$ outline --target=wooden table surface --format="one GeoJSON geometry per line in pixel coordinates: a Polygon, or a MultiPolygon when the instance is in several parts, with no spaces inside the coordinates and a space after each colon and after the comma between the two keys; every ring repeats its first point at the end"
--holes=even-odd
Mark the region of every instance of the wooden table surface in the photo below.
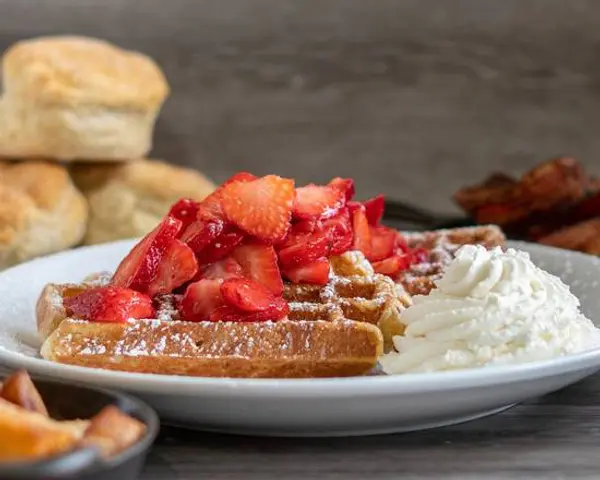
{"type": "Polygon", "coordinates": [[[331,439],[276,439],[208,434],[165,428],[150,456],[142,480],[167,480],[204,478],[218,480],[259,480],[275,478],[282,480],[303,480],[307,478],[373,480],[427,478],[460,479],[598,479],[600,474],[600,373],[573,386],[513,408],[495,416],[459,425],[421,432],[393,435],[331,439]]]}
{"type": "MultiPolygon", "coordinates": [[[[0,0],[0,51],[19,39],[45,34],[74,33],[101,37],[152,55],[164,69],[174,90],[159,119],[153,154],[176,163],[195,166],[220,181],[239,168],[295,176],[299,182],[318,181],[337,175],[356,177],[361,197],[381,192],[443,212],[451,212],[450,194],[466,182],[475,182],[497,167],[517,174],[545,158],[568,153],[580,159],[595,173],[600,173],[600,2],[589,0],[220,0],[0,0]]],[[[159,441],[151,455],[143,479],[303,479],[312,477],[353,479],[422,478],[600,478],[600,375],[574,386],[486,420],[428,432],[380,437],[326,440],[284,440],[229,437],[172,431],[159,441]]]]}

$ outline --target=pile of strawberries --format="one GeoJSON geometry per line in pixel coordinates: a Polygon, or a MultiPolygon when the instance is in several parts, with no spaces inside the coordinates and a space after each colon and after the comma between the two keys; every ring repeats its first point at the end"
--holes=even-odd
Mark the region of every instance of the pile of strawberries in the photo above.
{"type": "Polygon", "coordinates": [[[65,300],[65,305],[72,315],[94,321],[125,321],[129,318],[152,318],[154,312],[152,299],[165,294],[175,294],[181,319],[189,321],[256,321],[277,320],[287,316],[288,304],[282,297],[284,278],[293,283],[327,284],[330,274],[330,257],[352,250],[360,250],[371,261],[376,272],[392,276],[419,260],[422,253],[410,250],[399,231],[380,225],[384,209],[384,199],[381,195],[362,203],[353,201],[354,183],[349,179],[335,178],[327,186],[311,185],[295,188],[293,180],[271,175],[258,178],[244,171],[233,176],[202,202],[183,199],[176,203],[157,227],[137,244],[119,265],[109,286],[95,288],[65,300]]]}

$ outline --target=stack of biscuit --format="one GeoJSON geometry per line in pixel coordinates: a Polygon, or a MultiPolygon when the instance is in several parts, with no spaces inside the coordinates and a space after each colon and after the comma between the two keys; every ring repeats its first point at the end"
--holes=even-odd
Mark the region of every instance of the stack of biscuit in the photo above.
{"type": "Polygon", "coordinates": [[[92,244],[139,236],[149,232],[179,197],[188,197],[201,200],[215,189],[213,183],[199,172],[146,158],[151,149],[155,120],[170,90],[165,76],[153,60],[141,53],[124,50],[105,41],[82,37],[59,36],[38,38],[19,42],[7,50],[2,59],[3,92],[0,98],[0,268],[83,244],[92,244]]]}

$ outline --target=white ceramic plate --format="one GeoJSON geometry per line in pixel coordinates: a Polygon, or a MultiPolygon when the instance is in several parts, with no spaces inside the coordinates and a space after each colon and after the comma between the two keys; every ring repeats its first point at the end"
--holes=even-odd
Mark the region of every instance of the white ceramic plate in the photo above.
{"type": "MultiPolygon", "coordinates": [[[[575,382],[600,369],[600,349],[550,361],[514,366],[493,367],[444,373],[329,379],[278,380],[199,378],[122,373],[56,364],[38,358],[39,341],[35,329],[34,305],[40,291],[46,282],[77,282],[90,272],[113,270],[132,245],[132,240],[103,245],[73,250],[33,261],[0,273],[0,364],[10,367],[24,367],[35,374],[123,390],[138,395],[156,408],[164,421],[201,429],[238,433],[285,436],[356,435],[408,431],[456,423],[493,413],[532,397],[545,394],[575,382]]],[[[530,244],[514,243],[515,247],[529,251],[538,265],[562,277],[582,301],[584,313],[596,321],[600,321],[600,260],[589,256],[530,244]]]]}

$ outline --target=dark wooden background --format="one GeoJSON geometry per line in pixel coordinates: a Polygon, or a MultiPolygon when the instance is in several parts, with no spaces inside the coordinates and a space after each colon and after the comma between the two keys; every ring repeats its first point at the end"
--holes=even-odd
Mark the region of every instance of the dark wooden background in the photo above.
{"type": "Polygon", "coordinates": [[[600,3],[592,0],[367,0],[0,0],[0,50],[21,38],[45,34],[74,33],[98,36],[152,55],[164,69],[174,90],[158,123],[154,154],[177,163],[197,166],[220,181],[237,169],[293,175],[301,182],[324,180],[336,174],[356,177],[362,197],[382,191],[394,198],[416,201],[442,212],[453,210],[448,196],[462,184],[480,179],[493,168],[504,168],[517,173],[545,158],[561,154],[575,155],[600,174],[600,3]]]}
{"type": "MultiPolygon", "coordinates": [[[[0,0],[0,50],[20,39],[37,35],[74,33],[98,36],[151,55],[163,66],[174,90],[158,123],[154,154],[176,163],[194,165],[220,181],[239,168],[292,175],[302,182],[324,180],[337,174],[356,177],[361,197],[382,191],[395,198],[412,200],[444,213],[453,210],[448,196],[462,184],[478,180],[497,167],[518,173],[548,157],[566,153],[576,156],[600,175],[600,1],[586,0],[0,0]]],[[[291,479],[494,478],[597,479],[600,474],[600,377],[596,376],[583,383],[492,418],[442,430],[397,436],[328,440],[278,440],[241,438],[168,431],[153,450],[144,479],[291,479]]]]}

